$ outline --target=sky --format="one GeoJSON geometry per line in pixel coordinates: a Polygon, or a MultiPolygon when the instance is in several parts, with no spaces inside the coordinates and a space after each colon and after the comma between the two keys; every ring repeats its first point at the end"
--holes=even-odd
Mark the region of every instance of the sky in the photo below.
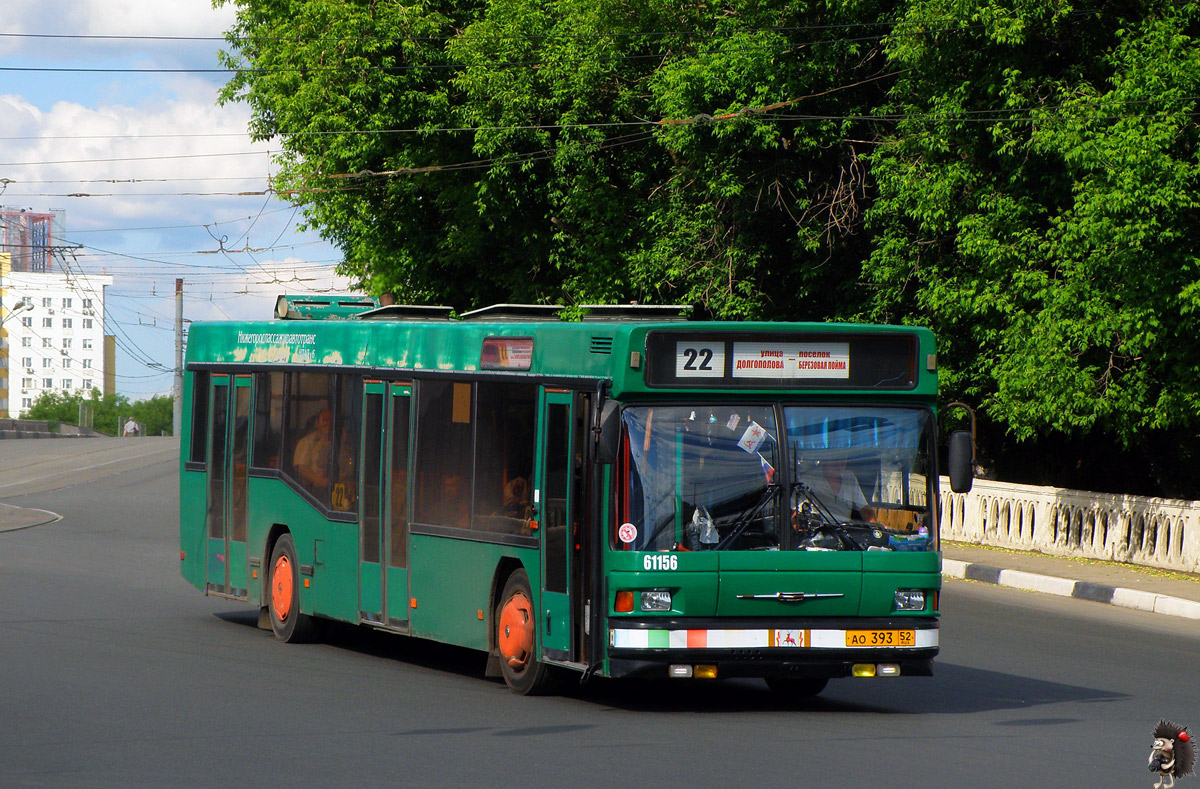
{"type": "Polygon", "coordinates": [[[334,273],[341,253],[314,232],[296,229],[303,216],[291,204],[267,194],[237,196],[239,192],[264,192],[270,183],[272,141],[253,143],[246,131],[251,110],[244,104],[217,106],[217,92],[230,75],[218,71],[217,52],[227,47],[221,37],[235,19],[230,6],[214,10],[210,0],[5,0],[0,31],[0,204],[10,210],[63,211],[54,244],[71,248],[69,267],[84,273],[108,273],[114,280],[106,295],[106,333],[117,336],[117,391],[133,400],[172,392],[174,360],[175,279],[183,278],[184,321],[269,319],[279,293],[351,292],[350,282],[334,273]]]}

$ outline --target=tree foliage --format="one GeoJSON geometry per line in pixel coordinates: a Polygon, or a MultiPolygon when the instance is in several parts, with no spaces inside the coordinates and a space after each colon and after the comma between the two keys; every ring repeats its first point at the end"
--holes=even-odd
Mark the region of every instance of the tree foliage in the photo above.
{"type": "Polygon", "coordinates": [[[911,4],[888,52],[894,63],[912,68],[892,89],[889,108],[904,117],[871,162],[880,195],[870,208],[876,237],[866,275],[881,285],[869,316],[879,319],[918,320],[935,328],[952,363],[950,386],[984,406],[988,417],[1011,437],[1043,450],[1029,453],[994,439],[1009,455],[1027,463],[1030,453],[1069,467],[1045,470],[1062,478],[1082,469],[1084,481],[1107,477],[1114,451],[1134,449],[1124,465],[1147,468],[1168,492],[1200,491],[1186,469],[1200,424],[1195,317],[1197,286],[1196,232],[1198,175],[1196,107],[1200,91],[1196,4],[1149,3],[1084,9],[1048,2],[1010,7],[996,3],[952,8],[932,2],[911,4]],[[1046,437],[1055,435],[1082,442],[1074,458],[1045,453],[1046,437]],[[1111,438],[1110,453],[1095,453],[1097,434],[1111,438]],[[917,23],[939,15],[937,25],[917,23]]]}
{"type": "Polygon", "coordinates": [[[345,269],[375,292],[393,292],[405,300],[445,302],[462,309],[502,300],[572,304],[626,300],[689,302],[721,317],[821,317],[845,302],[866,249],[854,234],[865,193],[865,151],[870,148],[867,113],[884,95],[886,67],[877,36],[861,41],[842,35],[843,28],[877,12],[857,3],[739,2],[688,6],[656,0],[633,2],[553,0],[399,4],[345,0],[240,0],[228,64],[243,67],[225,89],[224,100],[245,99],[254,110],[253,134],[283,141],[278,188],[293,191],[311,223],[345,250],[345,269]],[[780,114],[802,109],[818,118],[780,121],[780,114]],[[753,111],[775,103],[772,114],[753,111]]]}
{"type": "Polygon", "coordinates": [[[503,300],[577,305],[628,300],[692,303],[700,314],[726,318],[864,320],[929,325],[938,333],[945,395],[981,405],[986,453],[1019,460],[1012,470],[1066,484],[1142,485],[1139,467],[1167,493],[1200,492],[1200,484],[1178,471],[1200,450],[1200,352],[1193,327],[1200,299],[1197,247],[1197,98],[1200,94],[1197,2],[1102,2],[1081,9],[1063,0],[908,0],[904,3],[713,0],[684,5],[655,0],[425,0],[409,6],[383,0],[215,0],[238,9],[225,60],[236,71],[222,98],[250,103],[253,135],[282,144],[276,187],[304,207],[307,222],[344,250],[344,269],[373,292],[466,309],[503,300]],[[1122,479],[1108,472],[1112,457],[1124,457],[1122,479]]]}
{"type": "Polygon", "coordinates": [[[111,435],[119,435],[126,420],[131,417],[145,428],[146,436],[171,435],[173,422],[173,398],[165,394],[133,402],[123,395],[112,393],[101,395],[97,388],[87,391],[75,390],[69,393],[61,390],[46,390],[34,401],[32,407],[24,413],[24,418],[74,424],[79,424],[82,408],[90,409],[93,428],[99,432],[111,435]]]}

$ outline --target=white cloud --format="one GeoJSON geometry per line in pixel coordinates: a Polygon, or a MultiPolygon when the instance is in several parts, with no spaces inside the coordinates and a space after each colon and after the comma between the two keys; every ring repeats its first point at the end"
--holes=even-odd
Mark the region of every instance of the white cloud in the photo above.
{"type": "MultiPolygon", "coordinates": [[[[0,136],[7,137],[27,137],[34,136],[39,133],[43,117],[43,112],[20,96],[12,95],[0,95],[0,136]]],[[[5,148],[6,155],[20,145],[20,141],[8,143],[5,148]]]]}
{"type": "MultiPolygon", "coordinates": [[[[272,172],[266,144],[250,142],[247,132],[250,110],[243,104],[217,106],[217,92],[225,75],[202,74],[64,73],[34,71],[4,84],[10,93],[0,98],[0,178],[11,181],[0,195],[0,203],[44,211],[49,206],[68,210],[71,229],[113,226],[114,221],[145,220],[142,224],[210,221],[216,217],[256,210],[262,198],[224,196],[215,194],[263,191],[272,172]]],[[[235,8],[228,4],[214,10],[209,0],[64,0],[49,15],[44,0],[4,0],[5,29],[17,33],[126,37],[120,40],[0,38],[6,63],[21,66],[61,66],[60,54],[84,66],[127,67],[129,57],[152,67],[170,67],[181,58],[191,60],[187,67],[215,68],[220,42],[150,42],[130,40],[130,36],[218,36],[234,22],[235,8]]]]}
{"type": "Polygon", "coordinates": [[[215,9],[209,0],[63,0],[50,6],[43,0],[6,0],[4,6],[5,27],[12,33],[131,36],[201,36],[220,35],[234,22],[235,10],[231,3],[215,9]]]}
{"type": "Polygon", "coordinates": [[[267,187],[271,169],[267,144],[251,142],[245,132],[249,111],[244,105],[216,106],[212,92],[193,88],[188,98],[155,102],[140,106],[109,105],[88,107],[75,102],[59,102],[43,113],[21,96],[0,96],[0,136],[37,138],[9,140],[3,148],[0,176],[12,181],[1,199],[5,204],[66,203],[74,228],[112,226],[114,217],[164,220],[189,218],[207,221],[212,217],[195,215],[198,203],[216,211],[245,205],[247,198],[221,198],[218,193],[261,191],[267,187]],[[106,196],[93,198],[64,197],[81,194],[106,196]],[[204,136],[172,136],[193,134],[202,129],[204,136]],[[197,202],[181,192],[204,198],[197,202]]]}
{"type": "Polygon", "coordinates": [[[58,209],[66,211],[57,242],[83,243],[73,262],[87,272],[108,272],[115,280],[106,297],[106,310],[119,338],[118,389],[134,398],[160,391],[170,381],[132,356],[147,357],[164,366],[173,365],[174,278],[183,277],[187,320],[269,319],[279,293],[349,292],[349,282],[332,272],[339,253],[312,233],[296,233],[287,203],[264,195],[231,197],[213,193],[263,191],[271,171],[267,144],[251,142],[246,132],[250,111],[245,105],[217,106],[216,95],[226,75],[199,73],[58,73],[49,68],[214,69],[221,41],[154,41],[130,37],[161,36],[219,37],[235,22],[233,6],[212,9],[210,0],[65,0],[48,6],[44,0],[3,0],[5,33],[77,36],[73,38],[0,37],[0,59],[5,65],[33,68],[4,83],[0,111],[0,178],[11,180],[0,193],[0,205],[42,212],[58,209]],[[249,247],[263,251],[213,255],[222,245],[227,250],[249,247]],[[81,36],[115,36],[112,41],[81,36]]]}
{"type": "Polygon", "coordinates": [[[78,2],[83,29],[94,35],[142,36],[197,36],[220,35],[234,22],[235,10],[231,3],[214,10],[210,0],[94,0],[78,2]]]}

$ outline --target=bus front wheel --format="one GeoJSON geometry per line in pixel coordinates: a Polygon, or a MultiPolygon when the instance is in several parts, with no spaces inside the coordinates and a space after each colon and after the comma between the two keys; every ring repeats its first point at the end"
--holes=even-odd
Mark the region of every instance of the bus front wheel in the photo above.
{"type": "Polygon", "coordinates": [[[506,683],[512,691],[521,695],[537,695],[547,692],[551,686],[551,676],[548,667],[537,659],[538,640],[533,597],[525,569],[518,569],[507,580],[497,608],[496,625],[496,643],[502,675],[506,683]]]}
{"type": "Polygon", "coordinates": [[[314,629],[312,618],[300,612],[299,595],[299,571],[294,544],[290,534],[284,533],[276,542],[270,559],[268,586],[268,603],[272,630],[275,636],[282,641],[292,643],[303,642],[311,639],[314,629]]]}

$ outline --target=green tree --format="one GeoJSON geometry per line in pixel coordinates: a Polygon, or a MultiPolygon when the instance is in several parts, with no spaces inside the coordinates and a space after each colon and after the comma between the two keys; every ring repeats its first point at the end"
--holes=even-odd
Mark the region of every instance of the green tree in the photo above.
{"type": "Polygon", "coordinates": [[[158,395],[131,403],[126,396],[112,393],[101,396],[98,389],[87,390],[76,390],[69,392],[54,390],[44,391],[25,414],[25,419],[48,420],[71,424],[78,424],[82,406],[91,409],[93,429],[109,435],[118,435],[129,416],[144,426],[146,435],[155,436],[172,434],[174,397],[167,395],[158,395]]]}
{"type": "Polygon", "coordinates": [[[173,421],[174,398],[169,395],[156,395],[146,399],[135,401],[129,404],[129,412],[137,423],[144,425],[145,435],[149,436],[172,435],[173,421]]]}
{"type": "Polygon", "coordinates": [[[864,248],[854,236],[866,182],[856,139],[871,136],[862,120],[783,117],[802,106],[805,114],[862,117],[887,84],[883,61],[869,41],[847,41],[839,26],[874,19],[872,5],[726,2],[713,6],[701,4],[505,0],[489,3],[482,17],[450,44],[450,52],[465,64],[453,83],[464,92],[457,111],[463,125],[477,128],[474,151],[494,163],[478,181],[480,210],[508,218],[521,205],[522,235],[539,239],[533,260],[546,259],[562,283],[541,298],[566,303],[631,299],[693,303],[704,313],[726,317],[820,317],[849,295],[864,248]]]}
{"type": "Polygon", "coordinates": [[[118,431],[118,421],[130,412],[130,405],[127,397],[114,393],[100,394],[99,389],[90,389],[86,394],[84,390],[75,390],[70,393],[56,390],[45,391],[34,401],[32,406],[25,414],[25,418],[36,420],[46,420],[78,425],[81,405],[91,409],[93,418],[92,427],[99,432],[110,435],[116,435],[118,431]]]}
{"type": "Polygon", "coordinates": [[[239,0],[227,63],[239,69],[222,98],[250,102],[255,137],[282,140],[278,186],[303,204],[309,222],[343,249],[346,270],[374,292],[394,292],[403,300],[446,302],[463,309],[504,300],[573,304],[630,299],[694,303],[705,313],[729,317],[821,317],[863,294],[855,285],[866,247],[859,220],[868,193],[864,154],[871,146],[868,110],[883,97],[890,76],[877,43],[886,30],[873,3],[755,3],[744,0],[685,7],[659,0],[441,2],[404,6],[360,0],[239,0]]]}
{"type": "Polygon", "coordinates": [[[1200,495],[1188,461],[1200,455],[1200,349],[1193,326],[1200,292],[1196,258],[1200,2],[1108,2],[1079,9],[1062,0],[908,0],[904,3],[723,0],[689,5],[655,0],[427,0],[412,6],[364,0],[215,0],[238,10],[225,62],[236,70],[221,99],[250,103],[253,136],[282,143],[276,188],[302,205],[308,222],[344,251],[343,269],[374,292],[465,309],[503,300],[577,304],[631,300],[692,303],[701,315],[735,318],[866,320],[929,325],[938,335],[946,396],[981,405],[984,447],[1008,477],[1121,490],[1156,485],[1163,493],[1200,495]]]}
{"type": "Polygon", "coordinates": [[[1035,465],[1059,478],[1103,479],[1120,451],[1133,450],[1114,471],[1148,466],[1163,491],[1181,493],[1197,490],[1193,475],[1180,473],[1195,450],[1200,418],[1196,364],[1200,362],[1194,319],[1198,282],[1195,243],[1198,176],[1196,106],[1200,83],[1196,4],[1147,3],[1078,10],[1057,2],[956,4],[911,2],[889,42],[889,58],[909,71],[893,88],[884,111],[902,118],[870,163],[880,193],[870,211],[876,238],[866,275],[878,286],[868,318],[925,322],[941,336],[949,393],[983,404],[994,454],[1024,463],[1039,456],[1049,464],[1035,465]]]}

